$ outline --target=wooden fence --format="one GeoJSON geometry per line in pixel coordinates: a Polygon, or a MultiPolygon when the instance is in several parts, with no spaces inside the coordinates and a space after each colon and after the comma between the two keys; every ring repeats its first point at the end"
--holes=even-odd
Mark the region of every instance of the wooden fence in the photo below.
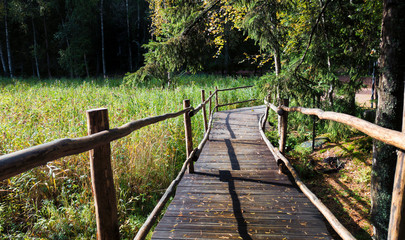
{"type": "MultiPolygon", "coordinates": [[[[279,104],[276,106],[266,100],[264,101],[267,107],[266,112],[260,122],[260,126],[262,135],[270,149],[276,157],[281,171],[286,167],[295,179],[297,184],[300,188],[320,211],[339,235],[344,239],[355,239],[350,233],[308,188],[301,181],[290,163],[283,155],[285,151],[287,136],[288,112],[299,112],[308,115],[316,116],[320,119],[330,120],[341,123],[354,128],[364,133],[373,138],[396,147],[400,149],[398,156],[394,183],[388,237],[391,240],[398,240],[405,239],[405,167],[404,163],[405,137],[404,129],[405,125],[405,106],[403,117],[403,131],[401,132],[385,128],[356,117],[347,114],[325,111],[315,108],[289,107],[289,103],[288,99],[278,99],[279,104]],[[278,119],[279,143],[279,149],[277,149],[268,141],[263,132],[266,120],[268,116],[269,108],[277,113],[279,117],[278,119]]],[[[314,144],[315,136],[314,131],[312,144],[314,144]]]]}
{"type": "Polygon", "coordinates": [[[118,128],[109,129],[108,110],[104,108],[88,110],[87,114],[88,136],[73,139],[69,138],[61,139],[8,154],[0,156],[0,180],[4,180],[29,170],[60,158],[89,151],[90,155],[90,164],[92,187],[95,202],[97,229],[97,239],[119,239],[119,229],[117,215],[117,204],[111,164],[111,155],[110,142],[122,138],[143,127],[150,125],[172,118],[184,116],[187,159],[175,180],[171,183],[155,208],[149,216],[146,222],[138,232],[135,239],[144,239],[167,201],[174,192],[177,185],[188,168],[190,173],[194,172],[193,163],[198,157],[202,149],[208,138],[212,121],[213,112],[220,107],[245,102],[254,101],[257,99],[219,105],[218,93],[222,91],[231,91],[233,90],[253,87],[250,86],[226,89],[217,89],[205,99],[205,92],[201,89],[201,96],[202,102],[195,108],[191,107],[189,100],[183,100],[183,110],[158,116],[150,117],[130,122],[118,128]],[[203,139],[197,148],[193,149],[192,137],[191,118],[197,114],[201,109],[202,111],[205,131],[203,139]],[[207,103],[209,106],[210,119],[207,123],[206,108],[207,103]],[[215,95],[215,105],[212,109],[212,99],[215,95]]]}

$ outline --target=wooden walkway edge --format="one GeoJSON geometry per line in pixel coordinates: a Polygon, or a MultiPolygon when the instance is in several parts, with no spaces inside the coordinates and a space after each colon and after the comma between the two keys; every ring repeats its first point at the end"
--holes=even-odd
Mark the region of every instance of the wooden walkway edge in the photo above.
{"type": "Polygon", "coordinates": [[[277,165],[269,149],[261,138],[258,127],[259,117],[264,114],[265,106],[249,107],[215,113],[213,127],[210,137],[194,167],[195,173],[185,175],[177,188],[176,194],[163,217],[155,229],[152,239],[298,239],[332,239],[326,228],[323,218],[319,212],[299,189],[290,181],[286,175],[279,174],[277,165]]]}

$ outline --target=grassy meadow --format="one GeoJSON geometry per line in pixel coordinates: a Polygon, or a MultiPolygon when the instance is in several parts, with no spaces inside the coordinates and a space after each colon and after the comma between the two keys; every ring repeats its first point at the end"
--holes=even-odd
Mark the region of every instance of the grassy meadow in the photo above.
{"type": "MultiPolygon", "coordinates": [[[[122,79],[99,80],[95,79],[76,80],[66,79],[41,80],[31,79],[0,79],[0,155],[6,154],[61,138],[74,138],[87,135],[86,110],[101,107],[108,108],[111,129],[133,120],[181,110],[183,99],[190,99],[193,106],[197,106],[201,100],[200,90],[213,91],[215,86],[225,88],[255,84],[256,78],[226,78],[202,75],[203,76],[183,76],[171,87],[164,87],[154,84],[131,86],[123,84],[122,79]]],[[[0,182],[0,239],[95,239],[96,226],[90,176],[88,153],[63,158],[0,182]]],[[[132,239],[142,224],[185,160],[185,152],[183,118],[179,117],[141,129],[122,139],[112,142],[112,161],[117,195],[120,232],[123,239],[132,239]]],[[[220,103],[257,98],[255,89],[244,89],[231,92],[220,92],[220,103]]],[[[202,116],[198,114],[192,120],[195,145],[202,139],[203,131],[202,116]]]]}

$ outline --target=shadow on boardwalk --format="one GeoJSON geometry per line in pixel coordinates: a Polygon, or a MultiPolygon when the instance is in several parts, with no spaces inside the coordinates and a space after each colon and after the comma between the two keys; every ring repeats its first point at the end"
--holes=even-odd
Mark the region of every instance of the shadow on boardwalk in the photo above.
{"type": "Polygon", "coordinates": [[[295,187],[286,175],[280,175],[273,156],[261,138],[258,128],[258,119],[265,109],[264,106],[245,108],[215,113],[213,127],[209,139],[195,165],[195,174],[186,174],[177,188],[176,195],[154,232],[152,239],[308,239],[332,239],[327,230],[322,216],[306,197],[295,187]]]}

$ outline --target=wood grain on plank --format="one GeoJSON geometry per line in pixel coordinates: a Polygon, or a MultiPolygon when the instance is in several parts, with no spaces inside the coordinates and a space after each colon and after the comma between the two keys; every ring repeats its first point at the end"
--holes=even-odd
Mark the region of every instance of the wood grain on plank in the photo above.
{"type": "Polygon", "coordinates": [[[152,239],[317,239],[332,239],[325,226],[324,219],[310,201],[286,176],[278,173],[278,167],[272,154],[262,139],[257,127],[260,117],[266,109],[264,106],[217,112],[214,116],[213,127],[209,136],[209,140],[204,147],[198,160],[194,165],[195,173],[185,175],[177,188],[175,197],[155,230],[152,239]]]}

